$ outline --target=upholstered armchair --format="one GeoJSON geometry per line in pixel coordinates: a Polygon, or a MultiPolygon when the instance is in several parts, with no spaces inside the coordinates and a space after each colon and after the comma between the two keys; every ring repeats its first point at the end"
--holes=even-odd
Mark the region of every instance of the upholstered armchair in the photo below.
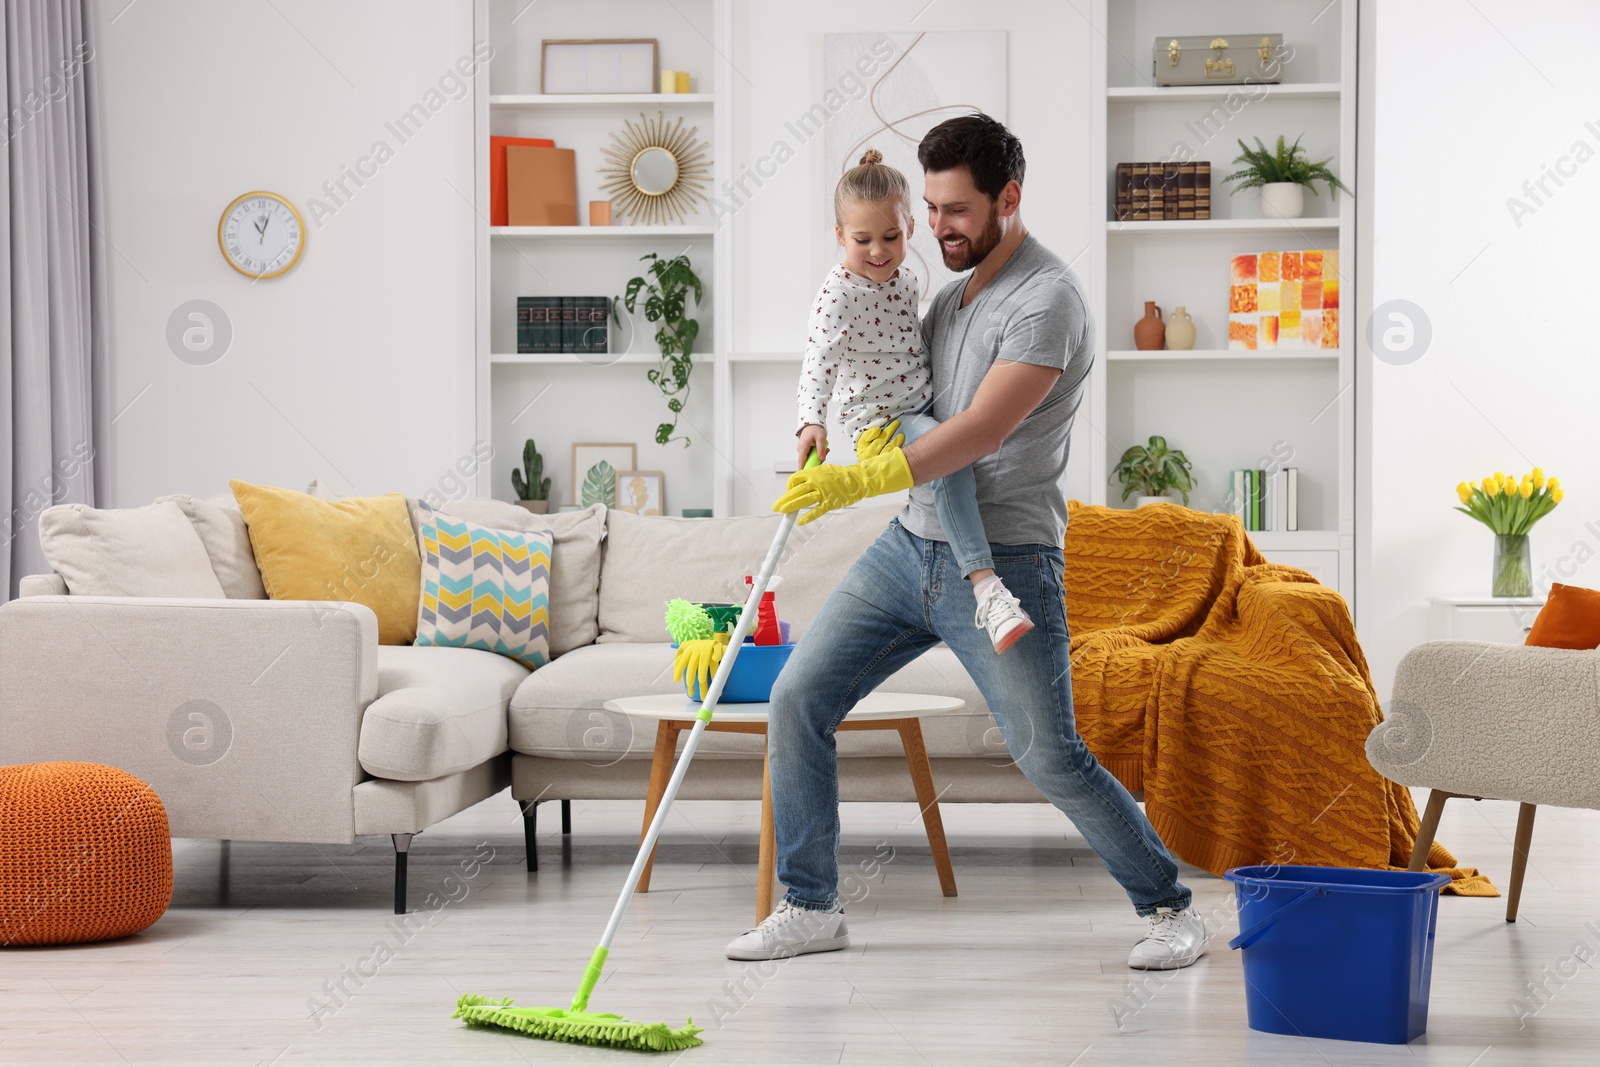
{"type": "Polygon", "coordinates": [[[1514,923],[1538,804],[1600,809],[1600,651],[1466,641],[1432,641],[1410,650],[1398,666],[1388,717],[1367,737],[1367,755],[1374,768],[1396,783],[1431,789],[1410,869],[1420,870],[1448,798],[1515,800],[1521,802],[1505,920],[1514,923]]]}

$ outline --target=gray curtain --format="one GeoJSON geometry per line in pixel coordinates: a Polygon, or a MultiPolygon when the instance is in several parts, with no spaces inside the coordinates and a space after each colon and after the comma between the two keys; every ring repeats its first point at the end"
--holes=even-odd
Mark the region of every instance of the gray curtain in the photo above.
{"type": "Polygon", "coordinates": [[[0,602],[15,595],[20,576],[48,571],[38,541],[38,514],[56,502],[96,503],[99,448],[108,440],[109,418],[104,406],[107,378],[105,242],[95,95],[90,0],[4,0],[5,35],[0,61],[5,140],[0,150],[0,378],[0,443],[5,449],[0,472],[0,500],[8,509],[0,525],[0,602]]]}

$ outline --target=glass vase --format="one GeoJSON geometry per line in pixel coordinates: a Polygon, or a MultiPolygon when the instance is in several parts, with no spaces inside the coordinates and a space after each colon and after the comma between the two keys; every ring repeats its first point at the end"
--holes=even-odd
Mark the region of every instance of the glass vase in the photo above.
{"type": "Polygon", "coordinates": [[[1496,534],[1492,578],[1492,595],[1498,597],[1528,597],[1532,594],[1531,571],[1531,554],[1527,534],[1496,534]]]}

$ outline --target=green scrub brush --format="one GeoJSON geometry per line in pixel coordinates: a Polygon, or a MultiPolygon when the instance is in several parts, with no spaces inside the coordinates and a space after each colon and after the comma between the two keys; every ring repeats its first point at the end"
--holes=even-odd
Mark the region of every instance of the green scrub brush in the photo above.
{"type": "MultiPolygon", "coordinates": [[[[471,993],[460,997],[453,1018],[463,1019],[469,1026],[497,1029],[550,1040],[649,1051],[678,1051],[703,1044],[697,1035],[704,1030],[687,1019],[685,1027],[674,1029],[663,1023],[637,1023],[614,1014],[588,1012],[588,1001],[598,982],[625,910],[660,834],[700,740],[713,715],[741,646],[754,628],[762,596],[771,582],[784,546],[798,519],[798,512],[784,515],[729,639],[729,650],[722,658],[697,714],[695,723],[639,849],[598,946],[594,950],[569,1009],[550,1007],[515,1007],[510,997],[495,1001],[471,993]]],[[[820,461],[814,449],[806,465],[814,468],[820,461]]]]}
{"type": "Polygon", "coordinates": [[[681,598],[676,598],[668,602],[664,626],[674,642],[681,644],[688,641],[710,639],[715,632],[711,615],[700,605],[681,598]]]}

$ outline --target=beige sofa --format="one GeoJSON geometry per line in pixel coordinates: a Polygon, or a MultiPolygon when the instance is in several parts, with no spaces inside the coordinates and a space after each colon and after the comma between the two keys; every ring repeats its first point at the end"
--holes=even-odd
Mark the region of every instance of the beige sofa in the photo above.
{"type": "MultiPolygon", "coordinates": [[[[448,514],[494,527],[553,529],[551,662],[533,673],[502,655],[464,649],[378,645],[374,613],[357,603],[263,600],[243,523],[225,497],[161,498],[181,506],[216,576],[219,596],[203,576],[185,576],[185,596],[159,596],[169,576],[105,586],[108,561],[121,559],[90,513],[55,517],[81,526],[73,548],[90,562],[23,580],[19,599],[0,607],[0,763],[81,760],[119,766],[149,782],[167,807],[174,837],[345,844],[365,835],[390,834],[396,851],[396,911],[405,906],[405,859],[412,835],[510,786],[524,813],[529,870],[537,869],[533,835],[537,805],[551,800],[644,799],[654,739],[601,707],[607,698],[676,691],[663,619],[667,599],[736,600],[766,551],[779,521],[772,515],[711,519],[644,517],[600,508],[540,517],[498,500],[465,500],[439,505],[448,514]]],[[[969,712],[927,721],[924,734],[943,802],[1041,801],[1042,797],[1011,764],[980,695],[948,649],[940,646],[899,672],[884,689],[961,697],[969,712]]],[[[881,505],[848,509],[795,531],[780,567],[779,611],[798,640],[846,569],[884,528],[897,509],[881,505]]],[[[750,735],[708,733],[681,793],[683,799],[759,799],[762,741],[750,735]]],[[[844,800],[915,800],[915,794],[894,734],[874,731],[840,735],[841,794],[844,800]]]]}

